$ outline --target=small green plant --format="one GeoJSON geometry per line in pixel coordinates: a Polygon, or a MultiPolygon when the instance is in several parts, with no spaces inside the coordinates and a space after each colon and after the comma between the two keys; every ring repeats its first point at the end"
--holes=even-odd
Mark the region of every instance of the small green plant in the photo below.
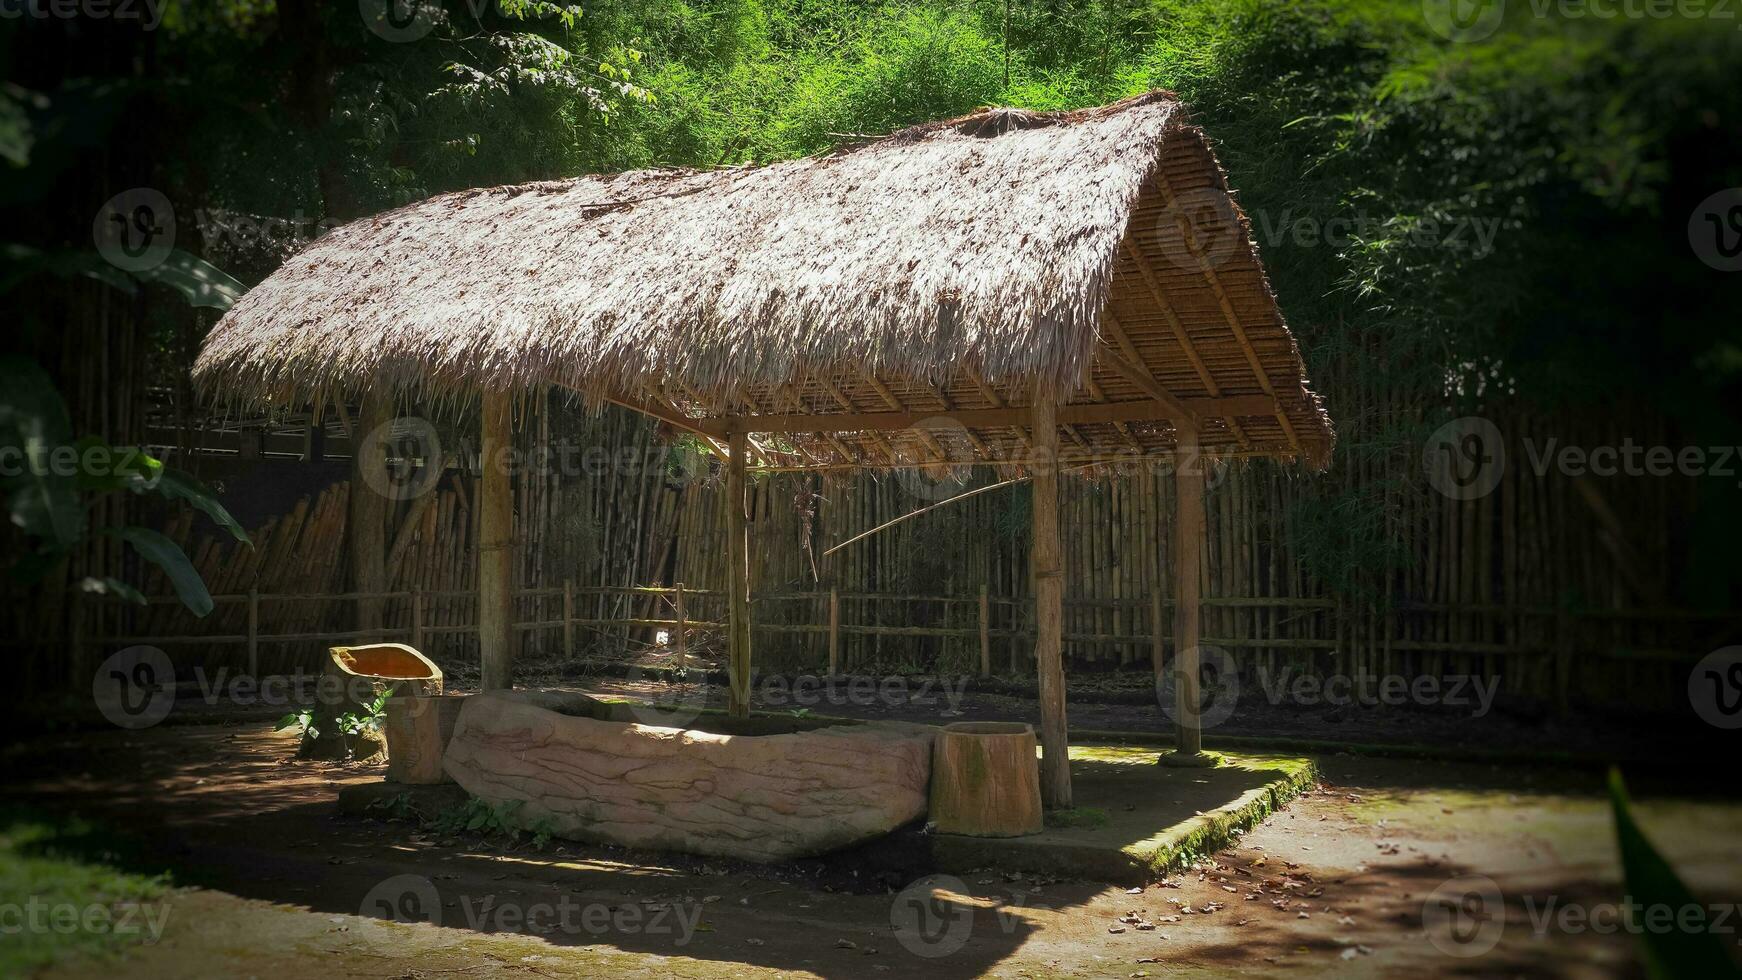
{"type": "MultiPolygon", "coordinates": [[[[1639,827],[1619,769],[1611,769],[1608,780],[1612,811],[1623,869],[1624,891],[1628,905],[1654,911],[1660,908],[1678,910],[1705,908],[1639,827]]],[[[1693,980],[1697,978],[1732,978],[1742,976],[1714,931],[1684,928],[1659,930],[1641,927],[1640,921],[1629,921],[1629,926],[1640,938],[1640,951],[1651,980],[1693,980]]]]}
{"type": "Polygon", "coordinates": [[[790,709],[789,713],[793,718],[801,720],[810,718],[812,714],[811,709],[807,708],[790,709]]]}
{"type": "MultiPolygon", "coordinates": [[[[344,758],[355,758],[364,740],[380,742],[382,735],[382,725],[386,706],[397,686],[393,685],[382,691],[359,711],[350,711],[339,714],[332,723],[339,737],[344,741],[344,758]]],[[[278,731],[296,727],[302,746],[323,737],[323,732],[316,722],[316,713],[314,707],[304,707],[282,716],[274,729],[278,731]]]]}
{"type": "Polygon", "coordinates": [[[409,821],[418,818],[418,813],[409,793],[402,792],[389,797],[373,800],[365,808],[366,813],[391,821],[409,821]]]}
{"type": "Polygon", "coordinates": [[[354,756],[358,747],[365,738],[380,741],[386,705],[394,691],[396,684],[382,691],[359,712],[348,712],[340,714],[335,721],[339,731],[346,741],[346,756],[354,756]]]}
{"type": "Polygon", "coordinates": [[[495,806],[480,798],[470,796],[464,804],[447,809],[434,820],[434,829],[439,833],[449,835],[464,833],[478,833],[486,836],[499,835],[512,836],[517,835],[520,829],[513,818],[522,805],[521,801],[510,801],[499,806],[495,806]]]}
{"type": "Polygon", "coordinates": [[[305,742],[319,737],[318,733],[313,724],[313,711],[309,708],[303,708],[284,715],[275,726],[275,731],[282,731],[293,726],[297,728],[299,738],[305,742]]]}

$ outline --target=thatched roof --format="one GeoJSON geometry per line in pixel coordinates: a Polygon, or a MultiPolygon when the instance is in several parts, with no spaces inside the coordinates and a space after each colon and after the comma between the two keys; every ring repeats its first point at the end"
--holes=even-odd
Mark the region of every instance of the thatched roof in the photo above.
{"type": "Polygon", "coordinates": [[[1205,448],[1228,455],[1288,455],[1323,463],[1333,438],[1213,154],[1174,96],[1159,93],[1068,115],[991,109],[819,156],[750,169],[644,171],[447,194],[333,229],[244,296],[210,333],[194,370],[201,387],[232,404],[301,405],[383,384],[425,395],[465,396],[483,387],[526,389],[555,384],[717,434],[724,423],[690,423],[700,417],[891,413],[858,435],[806,437],[791,418],[763,423],[804,460],[873,463],[1022,457],[1024,434],[997,410],[1028,403],[1038,382],[1062,392],[1065,459],[1171,451],[1170,413],[1201,412],[1205,448]],[[900,421],[945,411],[966,412],[955,438],[899,435],[900,421]]]}

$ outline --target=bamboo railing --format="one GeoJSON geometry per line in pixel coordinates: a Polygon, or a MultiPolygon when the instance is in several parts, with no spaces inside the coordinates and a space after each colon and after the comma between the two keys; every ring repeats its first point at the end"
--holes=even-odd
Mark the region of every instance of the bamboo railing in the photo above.
{"type": "MultiPolygon", "coordinates": [[[[215,610],[196,630],[84,632],[71,639],[71,660],[87,678],[102,652],[140,645],[175,648],[179,666],[232,667],[253,675],[319,670],[326,645],[369,640],[406,641],[448,666],[475,658],[475,648],[454,641],[476,634],[475,591],[460,589],[327,594],[247,592],[214,594],[215,610]],[[389,626],[363,631],[337,626],[358,601],[380,602],[389,626]],[[309,605],[333,612],[325,622],[308,618],[309,605]]],[[[813,655],[803,662],[757,663],[758,669],[815,670],[835,675],[889,667],[874,657],[844,655],[846,637],[955,641],[968,652],[952,662],[965,674],[1030,677],[1031,620],[1023,615],[1033,596],[1000,596],[983,589],[971,596],[828,591],[753,593],[752,631],[757,635],[805,637],[813,655]],[[856,619],[849,613],[876,605],[948,607],[963,614],[942,624],[893,625],[886,614],[856,619]]],[[[1459,606],[1419,603],[1398,605],[1386,621],[1394,624],[1412,615],[1483,615],[1526,626],[1509,641],[1436,641],[1394,634],[1383,637],[1386,654],[1443,664],[1442,673],[1506,677],[1524,662],[1547,671],[1552,683],[1542,694],[1561,712],[1599,692],[1580,677],[1615,663],[1661,667],[1680,677],[1705,651],[1601,642],[1617,624],[1676,624],[1698,628],[1733,622],[1732,614],[1676,610],[1582,610],[1541,606],[1459,606]]],[[[725,617],[693,612],[723,606],[725,591],[687,586],[581,586],[568,579],[558,586],[516,589],[516,631],[526,652],[567,661],[614,658],[622,651],[611,631],[624,630],[645,635],[664,629],[675,667],[691,665],[690,652],[714,649],[725,617]],[[625,614],[602,614],[586,600],[615,597],[625,614]],[[585,630],[603,631],[604,642],[581,642],[585,630]]],[[[1203,638],[1204,646],[1224,650],[1241,668],[1269,666],[1286,657],[1304,675],[1354,674],[1363,669],[1335,637],[1314,635],[1317,616],[1341,623],[1352,613],[1330,598],[1210,597],[1202,601],[1206,613],[1242,613],[1260,629],[1203,638]],[[1302,625],[1301,635],[1284,635],[1272,628],[1281,622],[1302,625]]],[[[1067,598],[1067,609],[1125,612],[1127,630],[1066,632],[1067,652],[1089,646],[1118,645],[1136,659],[1171,655],[1173,600],[1157,591],[1146,599],[1067,598]]],[[[149,597],[134,621],[150,626],[180,605],[173,596],[149,597]]],[[[120,607],[117,601],[82,598],[89,622],[106,622],[102,607],[120,607]]]]}

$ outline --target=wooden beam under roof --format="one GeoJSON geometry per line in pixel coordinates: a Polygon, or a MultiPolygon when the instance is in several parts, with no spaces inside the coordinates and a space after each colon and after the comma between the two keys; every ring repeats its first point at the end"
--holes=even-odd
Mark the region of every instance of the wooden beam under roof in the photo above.
{"type": "MultiPolygon", "coordinates": [[[[904,411],[830,414],[771,414],[688,420],[695,431],[721,438],[733,431],[768,433],[798,433],[884,431],[912,428],[924,420],[939,417],[941,413],[904,411]]],[[[1057,421],[1061,425],[1174,420],[1178,413],[1147,397],[1137,401],[1064,405],[1057,408],[1057,421]]],[[[1264,396],[1254,395],[1180,400],[1185,410],[1199,416],[1270,416],[1275,410],[1275,400],[1264,396]]],[[[1033,419],[1031,408],[1004,408],[959,410],[943,414],[968,428],[1008,428],[1033,419]]]]}
{"type": "MultiPolygon", "coordinates": [[[[1212,264],[1206,255],[1190,220],[1182,213],[1170,182],[1164,172],[1158,168],[1154,176],[1154,180],[1167,205],[1174,213],[1184,243],[1193,256],[1200,272],[1215,296],[1226,322],[1242,351],[1262,391],[1275,401],[1276,392],[1212,264]]],[[[1285,408],[1278,401],[1274,414],[1291,446],[1297,454],[1301,452],[1301,442],[1285,408]]]]}

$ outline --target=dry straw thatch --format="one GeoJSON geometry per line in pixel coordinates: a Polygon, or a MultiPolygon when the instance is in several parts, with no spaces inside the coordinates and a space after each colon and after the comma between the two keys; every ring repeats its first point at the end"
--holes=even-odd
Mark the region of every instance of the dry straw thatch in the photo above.
{"type": "MultiPolygon", "coordinates": [[[[212,330],[194,370],[202,388],[231,403],[270,407],[348,396],[376,384],[438,397],[557,384],[599,400],[658,405],[685,415],[932,411],[1023,406],[1040,383],[1071,403],[1152,402],[1153,384],[1206,408],[1205,446],[1232,455],[1291,455],[1322,463],[1332,441],[1328,417],[1307,389],[1298,353],[1277,311],[1245,226],[1205,140],[1171,94],[1155,93],[1102,108],[1060,115],[991,109],[819,156],[750,169],[635,172],[447,194],[331,230],[251,291],[212,330]],[[1218,415],[1209,399],[1243,397],[1242,417],[1218,415]],[[1124,352],[1124,371],[1107,366],[1107,352],[1124,352]]],[[[1164,415],[1138,420],[1067,425],[1066,456],[1168,452],[1173,439],[1164,415]]],[[[898,463],[907,451],[874,433],[828,440],[828,456],[861,463],[898,463]]],[[[968,430],[973,456],[1020,456],[1020,426],[968,430]]]]}

